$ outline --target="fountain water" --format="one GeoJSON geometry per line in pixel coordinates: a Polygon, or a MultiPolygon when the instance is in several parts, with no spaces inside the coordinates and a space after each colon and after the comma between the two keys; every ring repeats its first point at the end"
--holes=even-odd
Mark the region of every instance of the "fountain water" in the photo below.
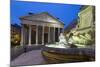
{"type": "Polygon", "coordinates": [[[64,36],[62,32],[59,37],[59,42],[55,44],[52,44],[46,45],[47,47],[60,48],[69,48],[71,46],[69,46],[67,41],[66,40],[65,36],[64,36]]]}

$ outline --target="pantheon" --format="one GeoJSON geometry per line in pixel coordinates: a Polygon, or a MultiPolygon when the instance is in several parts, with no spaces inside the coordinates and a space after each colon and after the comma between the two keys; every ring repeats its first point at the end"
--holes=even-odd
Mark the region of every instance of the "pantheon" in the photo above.
{"type": "Polygon", "coordinates": [[[32,46],[42,45],[58,42],[59,41],[58,38],[59,40],[59,35],[62,31],[63,33],[64,23],[62,22],[57,18],[53,16],[47,12],[44,12],[36,14],[30,13],[26,16],[24,16],[20,17],[22,27],[21,30],[21,46],[25,45],[32,46]]]}

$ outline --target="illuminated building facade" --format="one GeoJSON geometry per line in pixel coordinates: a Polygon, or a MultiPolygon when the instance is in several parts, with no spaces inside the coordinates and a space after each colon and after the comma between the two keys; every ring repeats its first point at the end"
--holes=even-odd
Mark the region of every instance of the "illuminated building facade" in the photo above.
{"type": "Polygon", "coordinates": [[[46,12],[41,12],[43,13],[35,14],[29,13],[29,15],[28,16],[24,16],[20,18],[21,22],[22,22],[21,37],[21,44],[22,46],[25,45],[33,46],[38,45],[43,45],[49,43],[53,43],[58,41],[58,37],[62,30],[64,26],[65,25],[61,22],[59,20],[48,13],[46,12]]]}
{"type": "Polygon", "coordinates": [[[13,46],[20,45],[20,41],[21,33],[21,26],[17,24],[11,24],[11,46],[13,46]]]}

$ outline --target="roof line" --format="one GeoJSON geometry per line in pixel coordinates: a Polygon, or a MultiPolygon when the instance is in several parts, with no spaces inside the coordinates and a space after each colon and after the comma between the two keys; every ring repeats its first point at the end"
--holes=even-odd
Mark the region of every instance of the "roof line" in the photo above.
{"type": "MultiPolygon", "coordinates": [[[[26,19],[23,18],[23,20],[33,21],[44,22],[45,24],[45,21],[36,20],[32,20],[26,19]]],[[[57,23],[50,22],[50,23],[57,24],[57,23]]]]}
{"type": "Polygon", "coordinates": [[[46,12],[43,12],[39,13],[26,16],[23,16],[19,18],[21,19],[25,19],[23,18],[29,17],[34,15],[38,15],[44,13],[48,14],[48,15],[56,20],[62,24],[65,25],[64,23],[55,17],[50,14],[51,13],[46,12]]]}

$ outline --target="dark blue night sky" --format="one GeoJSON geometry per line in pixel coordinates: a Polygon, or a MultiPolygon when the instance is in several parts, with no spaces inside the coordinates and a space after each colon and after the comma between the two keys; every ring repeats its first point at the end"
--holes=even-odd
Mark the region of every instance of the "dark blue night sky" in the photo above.
{"type": "Polygon", "coordinates": [[[19,19],[19,17],[27,15],[29,11],[30,12],[35,13],[48,12],[52,15],[58,18],[59,18],[59,20],[63,22],[65,25],[66,26],[72,21],[77,18],[78,18],[78,13],[80,10],[80,5],[75,5],[67,4],[63,4],[51,3],[47,3],[33,2],[24,2],[20,1],[10,0],[12,1],[11,4],[11,23],[15,23],[20,24],[21,22],[19,19]]]}

